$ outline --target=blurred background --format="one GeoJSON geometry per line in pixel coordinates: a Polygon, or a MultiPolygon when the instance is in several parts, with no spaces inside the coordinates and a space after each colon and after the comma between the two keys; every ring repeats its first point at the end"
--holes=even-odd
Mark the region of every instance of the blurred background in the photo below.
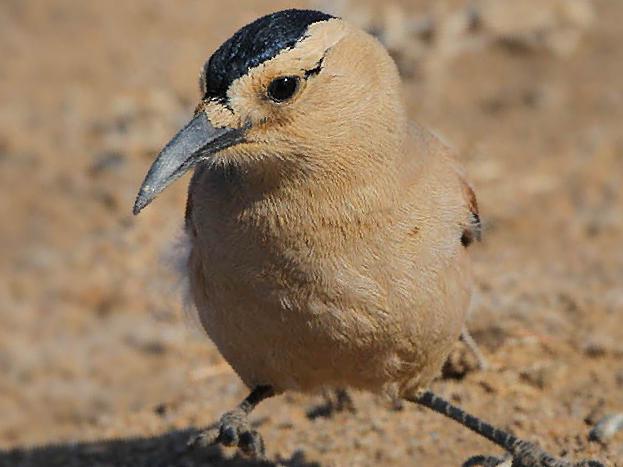
{"type": "MultiPolygon", "coordinates": [[[[590,442],[588,432],[602,417],[623,412],[623,2],[616,0],[418,0],[389,3],[382,1],[285,1],[139,0],[120,2],[65,0],[0,0],[0,465],[237,465],[244,462],[230,450],[185,451],[184,445],[191,430],[208,424],[246,395],[244,387],[207,339],[186,324],[167,259],[182,226],[187,179],[174,185],[137,219],[130,215],[134,196],[153,157],[190,115],[199,98],[197,80],[201,65],[232,32],[262,14],[289,7],[321,8],[360,25],[383,40],[400,67],[409,114],[459,151],[479,198],[485,229],[483,242],[473,248],[478,286],[469,325],[491,367],[480,371],[459,343],[434,389],[483,417],[543,446],[555,454],[623,464],[623,432],[590,442]]],[[[411,406],[396,411],[387,400],[354,393],[356,413],[330,413],[325,398],[292,394],[262,404],[253,416],[266,440],[269,456],[288,465],[390,465],[457,466],[474,454],[500,453],[496,448],[442,417],[411,406]]]]}

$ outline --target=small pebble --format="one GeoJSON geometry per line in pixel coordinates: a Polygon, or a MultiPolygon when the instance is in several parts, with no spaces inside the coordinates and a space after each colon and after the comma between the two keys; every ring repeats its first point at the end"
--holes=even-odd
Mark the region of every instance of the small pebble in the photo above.
{"type": "Polygon", "coordinates": [[[599,420],[589,433],[589,440],[594,441],[605,442],[612,438],[619,431],[623,429],[623,413],[614,413],[606,416],[599,420]]]}

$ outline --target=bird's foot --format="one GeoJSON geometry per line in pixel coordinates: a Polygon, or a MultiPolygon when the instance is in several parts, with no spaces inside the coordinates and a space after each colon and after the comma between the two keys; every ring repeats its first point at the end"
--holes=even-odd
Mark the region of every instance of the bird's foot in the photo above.
{"type": "Polygon", "coordinates": [[[522,441],[516,445],[516,451],[512,455],[508,453],[503,457],[480,455],[472,457],[462,464],[462,467],[606,467],[602,463],[592,460],[586,460],[578,462],[568,461],[556,458],[550,455],[537,445],[529,442],[522,441]]]}
{"type": "Polygon", "coordinates": [[[513,447],[511,451],[513,458],[512,467],[606,467],[601,462],[593,460],[585,460],[578,462],[568,461],[554,457],[541,448],[537,445],[528,441],[518,440],[513,447]]]}
{"type": "Polygon", "coordinates": [[[265,448],[263,440],[258,431],[253,429],[249,422],[247,413],[241,408],[237,408],[223,415],[216,427],[212,427],[202,431],[193,437],[188,443],[189,447],[205,447],[219,444],[230,447],[238,447],[243,453],[251,458],[260,460],[265,459],[265,448]]]}

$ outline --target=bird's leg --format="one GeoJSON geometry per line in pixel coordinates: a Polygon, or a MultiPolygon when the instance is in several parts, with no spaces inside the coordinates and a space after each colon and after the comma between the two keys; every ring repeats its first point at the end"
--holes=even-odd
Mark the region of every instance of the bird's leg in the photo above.
{"type": "Polygon", "coordinates": [[[461,332],[461,339],[476,358],[478,365],[478,369],[483,370],[487,370],[489,367],[489,363],[480,350],[480,348],[471,335],[466,326],[464,326],[461,332]]]}
{"type": "Polygon", "coordinates": [[[507,451],[513,456],[513,467],[604,467],[601,463],[594,461],[585,461],[574,463],[555,458],[533,443],[518,438],[505,431],[498,429],[476,417],[469,414],[460,408],[437,396],[430,391],[426,391],[418,396],[406,398],[407,400],[427,407],[458,422],[469,429],[493,442],[507,451]]]}
{"type": "Polygon", "coordinates": [[[356,411],[354,403],[348,391],[343,388],[337,388],[335,389],[324,389],[322,393],[324,401],[323,405],[316,406],[307,411],[307,417],[310,419],[314,419],[320,417],[330,417],[337,413],[347,411],[353,413],[356,411]]]}
{"type": "Polygon", "coordinates": [[[224,414],[216,427],[209,428],[200,432],[189,441],[189,446],[207,446],[217,444],[221,444],[225,446],[236,446],[240,448],[242,452],[253,458],[264,458],[265,452],[264,443],[260,434],[252,428],[247,417],[255,407],[262,401],[274,395],[274,389],[270,386],[256,386],[252,391],[247,398],[242,401],[237,408],[224,414]]]}
{"type": "Polygon", "coordinates": [[[355,408],[353,400],[347,390],[342,388],[335,389],[335,403],[334,407],[337,412],[347,411],[350,412],[355,412],[355,408]]]}

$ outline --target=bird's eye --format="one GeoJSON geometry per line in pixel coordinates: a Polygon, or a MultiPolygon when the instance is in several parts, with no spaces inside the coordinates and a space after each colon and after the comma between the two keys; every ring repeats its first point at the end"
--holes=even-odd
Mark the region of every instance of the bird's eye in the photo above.
{"type": "Polygon", "coordinates": [[[274,79],[269,85],[267,91],[268,97],[275,102],[283,102],[291,98],[297,91],[299,84],[299,78],[295,76],[289,76],[287,77],[282,77],[274,79]]]}

